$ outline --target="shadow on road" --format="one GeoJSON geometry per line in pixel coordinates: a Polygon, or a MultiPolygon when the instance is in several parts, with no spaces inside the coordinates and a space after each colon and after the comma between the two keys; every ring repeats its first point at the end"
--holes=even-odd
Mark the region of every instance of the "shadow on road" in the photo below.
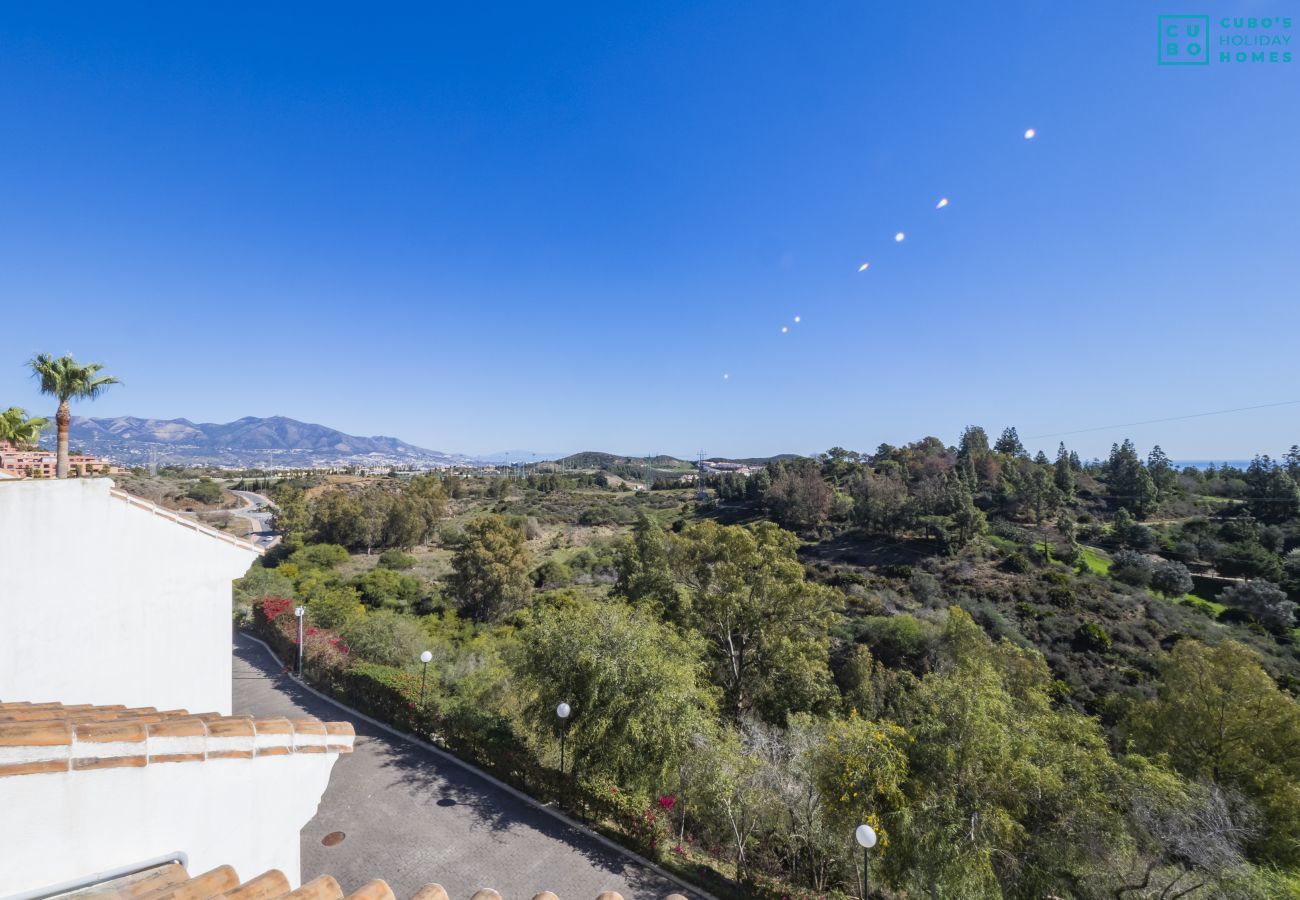
{"type": "MultiPolygon", "coordinates": [[[[421,815],[446,819],[443,830],[477,841],[487,839],[506,853],[513,849],[509,845],[519,843],[546,870],[546,849],[563,850],[564,864],[572,869],[577,855],[596,871],[591,874],[602,880],[616,879],[626,885],[625,897],[660,898],[683,889],[660,874],[596,840],[475,773],[420,746],[397,737],[313,694],[279,667],[262,646],[242,635],[235,635],[235,678],[269,682],[270,691],[259,691],[255,712],[259,715],[310,715],[329,721],[349,720],[357,733],[354,757],[368,756],[367,765],[337,765],[331,778],[331,791],[337,778],[383,780],[366,788],[395,792],[405,798],[402,802],[419,810],[421,815]]],[[[395,844],[414,839],[398,828],[384,838],[395,844]]],[[[560,892],[563,877],[555,877],[554,891],[560,892]]],[[[413,843],[411,855],[419,854],[420,848],[413,843]]],[[[338,785],[352,790],[358,785],[338,785]]]]}

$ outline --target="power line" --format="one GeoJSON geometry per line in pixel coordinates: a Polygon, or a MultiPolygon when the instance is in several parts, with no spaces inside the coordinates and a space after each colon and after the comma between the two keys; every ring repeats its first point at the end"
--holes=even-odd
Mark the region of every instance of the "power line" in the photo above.
{"type": "Polygon", "coordinates": [[[1100,426],[1075,430],[1026,436],[1025,440],[1030,440],[1064,436],[1145,425],[1246,411],[1300,404],[1300,400],[1292,400],[1258,405],[1169,417],[1152,419],[1134,422],[1100,426]]]}

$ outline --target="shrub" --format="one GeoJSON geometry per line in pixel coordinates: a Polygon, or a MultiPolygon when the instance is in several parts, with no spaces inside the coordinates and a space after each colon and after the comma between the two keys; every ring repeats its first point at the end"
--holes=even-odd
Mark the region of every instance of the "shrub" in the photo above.
{"type": "MultiPolygon", "coordinates": [[[[294,601],[284,597],[263,597],[253,603],[254,629],[272,648],[280,659],[291,665],[296,661],[298,653],[298,622],[294,612],[294,601]]],[[[333,631],[315,626],[308,626],[303,629],[304,644],[303,653],[305,664],[322,671],[341,669],[347,665],[349,649],[345,641],[333,631]]]]}
{"type": "Polygon", "coordinates": [[[1081,647],[1101,652],[1110,651],[1112,644],[1112,639],[1103,627],[1094,622],[1085,622],[1080,625],[1076,633],[1076,641],[1081,647]]]}
{"type": "Polygon", "coordinates": [[[294,587],[292,580],[277,569],[269,569],[255,563],[243,577],[235,580],[233,584],[233,597],[237,607],[249,607],[256,599],[266,597],[293,597],[294,587]]]}
{"type": "Polygon", "coordinates": [[[311,624],[322,628],[337,629],[349,622],[364,615],[365,611],[355,588],[345,586],[322,589],[307,605],[307,614],[311,624]]]}
{"type": "Polygon", "coordinates": [[[1282,562],[1280,558],[1257,543],[1246,541],[1221,545],[1215,557],[1215,566],[1221,574],[1229,576],[1264,579],[1275,582],[1281,581],[1283,571],[1282,562]]]}
{"type": "Polygon", "coordinates": [[[353,582],[363,602],[374,608],[403,609],[410,607],[419,599],[421,588],[419,580],[412,576],[403,574],[387,568],[377,568],[359,575],[353,582]]]}
{"type": "Polygon", "coordinates": [[[222,501],[224,493],[222,486],[208,477],[202,477],[190,486],[184,495],[190,499],[207,504],[217,504],[222,501]]]}
{"type": "Polygon", "coordinates": [[[1027,558],[1020,552],[1016,551],[1008,555],[1003,564],[1005,569],[1014,573],[1023,573],[1030,570],[1031,565],[1027,558]]]}
{"type": "Polygon", "coordinates": [[[1218,600],[1228,606],[1247,612],[1256,622],[1274,631],[1282,632],[1295,627],[1297,605],[1288,599],[1286,593],[1276,585],[1264,580],[1253,580],[1245,583],[1232,586],[1221,592],[1218,600]]]}
{"type": "Polygon", "coordinates": [[[540,589],[552,589],[566,586],[573,581],[573,572],[568,566],[561,562],[552,559],[546,561],[533,571],[533,584],[540,589]]]}
{"type": "Polygon", "coordinates": [[[1117,580],[1135,587],[1145,587],[1151,582],[1154,571],[1154,565],[1150,559],[1137,551],[1129,550],[1119,550],[1113,555],[1110,575],[1117,580]]]}
{"type": "Polygon", "coordinates": [[[902,613],[890,616],[866,618],[863,622],[863,638],[871,649],[873,656],[888,666],[895,667],[921,668],[939,642],[941,629],[929,622],[921,620],[909,614],[902,613]]]}
{"type": "Polygon", "coordinates": [[[413,568],[417,561],[414,556],[397,549],[389,549],[380,554],[377,566],[381,568],[395,570],[407,570],[413,568]]]}
{"type": "Polygon", "coordinates": [[[1191,591],[1194,585],[1190,574],[1185,566],[1177,562],[1164,562],[1154,568],[1151,579],[1151,587],[1167,597],[1181,596],[1191,591]]]}
{"type": "Polygon", "coordinates": [[[342,626],[340,633],[353,654],[359,659],[384,665],[401,666],[415,663],[428,642],[418,623],[411,618],[386,610],[380,610],[349,621],[342,626]]]}
{"type": "Polygon", "coordinates": [[[292,553],[287,562],[297,565],[300,570],[309,568],[324,569],[332,569],[348,560],[349,554],[345,548],[336,544],[310,544],[292,553]]]}

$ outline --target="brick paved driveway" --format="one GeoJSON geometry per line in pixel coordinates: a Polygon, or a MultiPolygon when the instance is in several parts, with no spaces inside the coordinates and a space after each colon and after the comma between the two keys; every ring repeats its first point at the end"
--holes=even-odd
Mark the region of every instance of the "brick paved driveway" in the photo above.
{"type": "Polygon", "coordinates": [[[541,890],[552,890],[564,900],[593,900],[602,890],[616,890],[628,898],[660,898],[682,889],[654,871],[609,848],[455,764],[381,730],[306,691],[280,672],[262,646],[238,634],[234,646],[233,707],[235,714],[272,715],[313,715],[325,720],[350,720],[358,733],[354,753],[339,758],[317,812],[302,832],[302,880],[332,873],[347,892],[376,877],[385,878],[399,897],[407,897],[432,880],[444,884],[453,900],[466,900],[480,887],[494,887],[507,900],[527,900],[541,890]],[[321,838],[340,830],[347,838],[333,846],[324,846],[321,838]]]}

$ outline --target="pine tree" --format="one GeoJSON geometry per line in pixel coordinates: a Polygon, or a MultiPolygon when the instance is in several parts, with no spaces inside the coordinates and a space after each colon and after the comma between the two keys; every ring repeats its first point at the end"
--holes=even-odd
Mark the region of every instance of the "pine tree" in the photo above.
{"type": "Polygon", "coordinates": [[[1071,462],[1070,456],[1067,452],[1063,441],[1059,447],[1054,469],[1054,484],[1066,500],[1073,498],[1075,489],[1074,471],[1071,462]]]}
{"type": "Polygon", "coordinates": [[[1008,456],[1018,457],[1027,455],[1024,447],[1014,426],[1008,426],[1004,430],[994,446],[994,450],[998,453],[1008,456]]]}
{"type": "Polygon", "coordinates": [[[1155,510],[1158,494],[1155,482],[1138,457],[1133,442],[1127,439],[1120,445],[1113,445],[1106,469],[1110,492],[1116,505],[1129,510],[1136,516],[1144,516],[1155,510]]]}
{"type": "Polygon", "coordinates": [[[967,426],[961,437],[958,452],[958,458],[964,460],[979,460],[985,458],[989,453],[989,445],[987,433],[981,426],[967,426]]]}

